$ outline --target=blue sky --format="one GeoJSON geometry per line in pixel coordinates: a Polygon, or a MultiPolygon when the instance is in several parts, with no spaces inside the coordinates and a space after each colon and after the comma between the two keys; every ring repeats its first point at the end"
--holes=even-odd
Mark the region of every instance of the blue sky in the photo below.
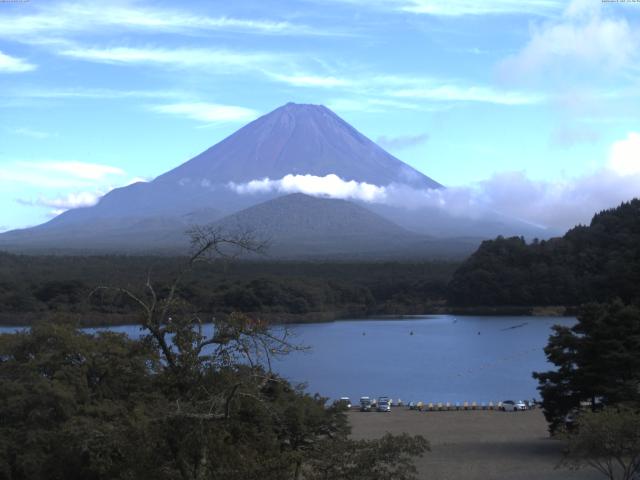
{"type": "Polygon", "coordinates": [[[0,231],[38,224],[63,210],[93,203],[111,188],[154,177],[178,165],[217,142],[251,120],[287,102],[324,104],[404,161],[450,188],[452,202],[484,202],[489,206],[537,223],[560,227],[587,220],[595,209],[611,206],[640,193],[640,2],[527,0],[333,0],[202,2],[99,1],[72,2],[32,0],[0,4],[0,231]]]}

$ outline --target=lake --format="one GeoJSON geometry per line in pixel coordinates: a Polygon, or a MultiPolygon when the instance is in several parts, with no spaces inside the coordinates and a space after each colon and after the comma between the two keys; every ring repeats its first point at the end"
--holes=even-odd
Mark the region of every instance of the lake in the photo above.
{"type": "MultiPolygon", "coordinates": [[[[554,324],[573,325],[576,318],[532,317],[428,315],[396,318],[346,320],[324,323],[290,325],[297,343],[311,347],[308,352],[296,352],[272,363],[274,369],[293,382],[306,382],[310,393],[318,392],[332,398],[348,396],[355,400],[364,395],[375,397],[384,395],[397,399],[431,402],[481,402],[538,398],[537,383],[531,376],[532,371],[543,371],[550,368],[543,351],[554,324]]],[[[121,326],[110,328],[136,338],[140,333],[138,326],[121,326]]],[[[0,332],[16,330],[5,326],[0,332]]]]}

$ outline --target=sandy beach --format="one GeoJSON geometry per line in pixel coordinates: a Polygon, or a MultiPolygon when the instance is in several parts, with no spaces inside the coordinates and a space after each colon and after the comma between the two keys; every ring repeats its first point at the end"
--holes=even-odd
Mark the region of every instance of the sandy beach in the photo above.
{"type": "Polygon", "coordinates": [[[398,434],[403,432],[424,435],[431,442],[431,451],[416,462],[422,479],[429,480],[572,480],[576,479],[595,480],[602,477],[596,472],[588,469],[573,471],[562,468],[556,468],[562,456],[562,443],[549,437],[542,411],[538,409],[524,412],[478,411],[462,411],[428,412],[409,411],[406,407],[396,407],[389,413],[363,413],[355,410],[349,413],[353,438],[376,438],[387,432],[398,434]]]}

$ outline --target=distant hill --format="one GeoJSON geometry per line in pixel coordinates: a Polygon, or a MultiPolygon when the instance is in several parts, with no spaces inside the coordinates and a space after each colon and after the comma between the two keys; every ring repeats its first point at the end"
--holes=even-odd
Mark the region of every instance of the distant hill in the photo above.
{"type": "Polygon", "coordinates": [[[279,240],[314,238],[320,235],[327,237],[344,238],[356,236],[416,236],[395,224],[360,206],[344,200],[314,197],[299,193],[295,193],[274,199],[233,214],[216,223],[226,229],[233,229],[240,225],[247,226],[271,238],[279,240]]]}
{"type": "Polygon", "coordinates": [[[457,270],[449,285],[449,302],[456,305],[576,305],[591,301],[605,301],[618,297],[627,302],[640,302],[640,199],[635,199],[616,208],[602,211],[594,216],[589,226],[578,226],[570,230],[562,237],[528,244],[520,237],[505,238],[500,237],[495,240],[483,242],[479,249],[457,270]]]}
{"type": "Polygon", "coordinates": [[[246,209],[215,223],[226,231],[245,230],[252,231],[269,241],[268,255],[280,258],[320,258],[324,257],[367,258],[400,258],[441,256],[459,258],[466,256],[479,244],[480,239],[452,239],[445,242],[409,231],[361,206],[344,200],[314,197],[302,194],[289,194],[246,209]]]}

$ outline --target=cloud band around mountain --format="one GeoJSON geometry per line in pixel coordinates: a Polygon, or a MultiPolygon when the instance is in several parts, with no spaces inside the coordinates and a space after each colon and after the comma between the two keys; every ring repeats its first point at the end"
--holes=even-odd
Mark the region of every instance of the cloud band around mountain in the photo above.
{"type": "Polygon", "coordinates": [[[386,187],[352,180],[345,180],[334,174],[323,176],[289,174],[279,179],[274,180],[267,178],[253,180],[243,184],[229,183],[228,187],[237,193],[244,194],[275,192],[282,193],[303,193],[315,196],[328,196],[333,198],[362,200],[368,202],[383,202],[386,195],[386,187]]]}
{"type": "Polygon", "coordinates": [[[334,174],[323,176],[289,174],[280,179],[258,179],[243,183],[229,183],[227,187],[239,194],[282,193],[303,193],[309,195],[360,201],[413,209],[436,208],[458,217],[478,218],[497,213],[516,219],[555,230],[564,230],[580,223],[587,224],[595,212],[612,207],[638,196],[640,192],[640,143],[638,134],[631,133],[627,138],[613,144],[607,165],[579,177],[554,181],[531,180],[523,171],[497,173],[486,180],[469,185],[437,189],[417,189],[406,185],[395,183],[383,186],[343,179],[334,174]]]}

